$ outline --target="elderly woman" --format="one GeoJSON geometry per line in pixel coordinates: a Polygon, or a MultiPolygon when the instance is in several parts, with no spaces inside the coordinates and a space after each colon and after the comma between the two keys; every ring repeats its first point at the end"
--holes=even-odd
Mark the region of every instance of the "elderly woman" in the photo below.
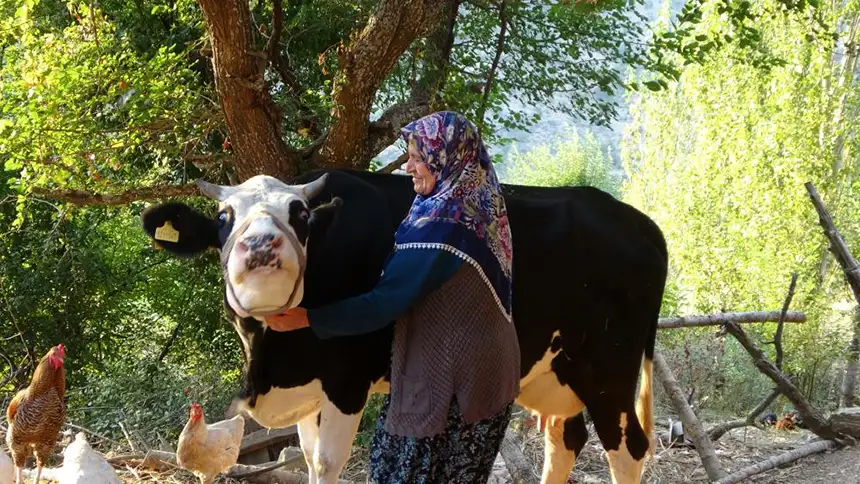
{"type": "Polygon", "coordinates": [[[519,348],[511,316],[511,279],[512,247],[506,207],[493,165],[474,125],[457,112],[437,112],[413,122],[401,130],[408,147],[407,173],[412,176],[416,197],[409,212],[395,234],[395,248],[376,287],[368,293],[309,311],[298,307],[269,322],[271,328],[280,332],[310,326],[321,339],[375,331],[396,320],[391,372],[391,390],[384,402],[371,448],[370,480],[380,483],[411,483],[415,482],[486,483],[510,417],[511,405],[519,390],[519,348]]]}

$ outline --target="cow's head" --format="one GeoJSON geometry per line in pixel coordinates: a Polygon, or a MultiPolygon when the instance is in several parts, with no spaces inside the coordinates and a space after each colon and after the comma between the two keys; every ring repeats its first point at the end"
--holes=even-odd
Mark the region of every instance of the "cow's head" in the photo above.
{"type": "Polygon", "coordinates": [[[318,195],[325,185],[327,174],[305,185],[288,185],[274,178],[260,175],[252,178],[237,186],[224,186],[198,181],[201,192],[220,203],[217,217],[212,219],[183,204],[172,202],[149,208],[142,216],[144,229],[160,247],[179,255],[192,255],[212,247],[219,249],[225,281],[227,304],[241,317],[254,317],[262,320],[266,315],[278,313],[297,305],[303,297],[308,238],[314,227],[326,226],[331,220],[339,203],[338,198],[311,211],[308,201],[318,195]]]}

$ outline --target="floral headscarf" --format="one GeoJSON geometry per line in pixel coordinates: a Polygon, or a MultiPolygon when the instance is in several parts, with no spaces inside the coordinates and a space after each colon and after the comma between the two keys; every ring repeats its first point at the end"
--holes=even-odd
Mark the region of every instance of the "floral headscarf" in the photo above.
{"type": "Polygon", "coordinates": [[[408,214],[397,230],[395,240],[397,250],[435,248],[449,251],[471,264],[479,271],[492,290],[500,307],[507,318],[511,319],[512,246],[506,206],[492,162],[474,124],[459,113],[444,111],[431,114],[413,122],[403,128],[401,135],[407,143],[414,144],[437,181],[433,192],[427,196],[417,195],[408,214]]]}

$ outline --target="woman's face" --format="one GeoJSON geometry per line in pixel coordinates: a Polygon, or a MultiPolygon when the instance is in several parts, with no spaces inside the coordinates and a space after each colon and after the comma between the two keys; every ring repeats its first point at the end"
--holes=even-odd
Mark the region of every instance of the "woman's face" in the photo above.
{"type": "Polygon", "coordinates": [[[425,196],[430,195],[434,190],[436,183],[436,179],[432,172],[424,161],[422,156],[413,143],[409,143],[408,152],[408,159],[405,166],[406,173],[411,175],[413,180],[413,187],[415,192],[420,195],[425,196]]]}

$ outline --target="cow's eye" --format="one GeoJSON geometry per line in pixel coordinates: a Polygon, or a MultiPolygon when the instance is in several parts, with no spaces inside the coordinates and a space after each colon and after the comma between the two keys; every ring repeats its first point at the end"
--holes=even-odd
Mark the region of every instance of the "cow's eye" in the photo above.
{"type": "Polygon", "coordinates": [[[230,210],[225,209],[225,210],[220,211],[218,215],[219,227],[223,227],[228,223],[230,222],[231,214],[230,210]]]}
{"type": "Polygon", "coordinates": [[[300,213],[300,218],[303,220],[307,221],[309,218],[309,212],[307,209],[303,209],[300,213]]]}

